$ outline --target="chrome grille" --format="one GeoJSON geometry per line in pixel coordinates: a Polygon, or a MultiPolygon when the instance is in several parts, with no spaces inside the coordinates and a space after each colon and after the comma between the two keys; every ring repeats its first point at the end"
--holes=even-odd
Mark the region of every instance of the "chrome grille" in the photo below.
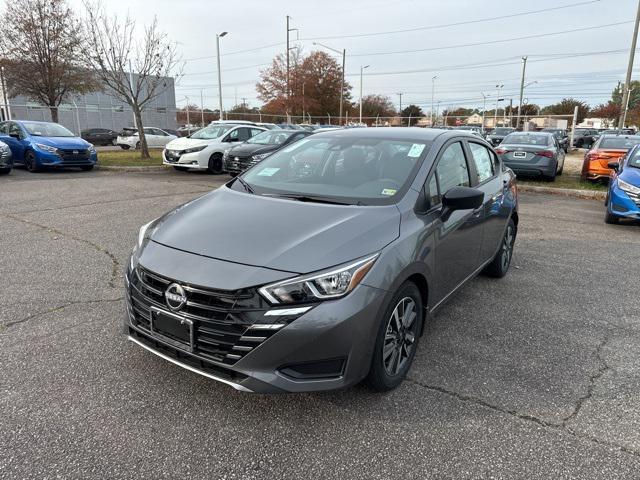
{"type": "Polygon", "coordinates": [[[264,318],[264,314],[270,307],[254,288],[234,291],[214,290],[183,283],[157,274],[139,266],[132,271],[128,272],[129,286],[127,297],[131,322],[138,330],[151,337],[156,337],[151,328],[151,306],[169,312],[165,302],[165,291],[171,283],[179,283],[187,293],[187,302],[181,310],[174,313],[193,322],[194,336],[194,345],[183,344],[180,347],[198,357],[227,365],[232,365],[279,330],[285,323],[274,325],[272,317],[264,318]]]}

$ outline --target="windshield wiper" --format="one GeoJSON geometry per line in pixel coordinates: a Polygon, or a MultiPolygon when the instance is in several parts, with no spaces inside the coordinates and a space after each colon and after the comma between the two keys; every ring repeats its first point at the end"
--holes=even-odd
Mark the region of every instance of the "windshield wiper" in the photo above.
{"type": "Polygon", "coordinates": [[[255,194],[255,192],[251,186],[242,178],[239,176],[237,176],[236,179],[237,180],[240,182],[247,192],[251,194],[255,194]]]}
{"type": "MultiPolygon", "coordinates": [[[[330,198],[318,196],[299,194],[262,194],[265,196],[277,197],[290,199],[299,201],[304,202],[308,202],[329,204],[340,205],[354,205],[351,203],[338,201],[330,198]]],[[[359,200],[355,205],[363,205],[359,200]]]]}

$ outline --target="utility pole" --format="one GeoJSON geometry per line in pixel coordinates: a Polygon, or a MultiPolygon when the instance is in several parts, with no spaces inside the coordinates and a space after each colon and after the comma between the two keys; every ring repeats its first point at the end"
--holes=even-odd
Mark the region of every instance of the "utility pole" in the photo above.
{"type": "Polygon", "coordinates": [[[189,104],[190,100],[188,96],[185,96],[186,100],[186,106],[187,124],[188,128],[190,128],[190,121],[189,104]]]}
{"type": "Polygon", "coordinates": [[[513,113],[512,114],[513,104],[513,98],[510,98],[509,122],[509,126],[512,127],[513,113]]]}
{"type": "Polygon", "coordinates": [[[220,55],[220,48],[219,46],[220,42],[220,38],[224,37],[228,33],[226,31],[216,35],[216,40],[217,62],[218,80],[219,102],[219,120],[223,120],[223,111],[222,90],[221,76],[220,55]]]}
{"type": "Polygon", "coordinates": [[[497,120],[498,104],[500,100],[500,94],[501,90],[504,85],[502,84],[497,84],[496,86],[497,90],[496,105],[494,113],[494,128],[498,127],[497,126],[497,120]]]}
{"type": "Polygon", "coordinates": [[[362,120],[363,98],[363,70],[369,67],[371,65],[367,65],[365,66],[361,66],[360,71],[360,92],[359,113],[359,123],[362,124],[362,120]]]}
{"type": "Polygon", "coordinates": [[[430,116],[430,126],[433,127],[433,117],[434,101],[435,81],[438,77],[437,75],[436,75],[432,77],[432,88],[430,116]]]}
{"type": "Polygon", "coordinates": [[[624,123],[626,119],[626,105],[628,104],[630,92],[630,85],[636,47],[640,18],[640,0],[639,1],[637,10],[633,35],[630,50],[628,66],[625,83],[624,92],[621,104],[621,113],[619,121],[618,128],[624,128],[624,123]]]}
{"type": "Polygon", "coordinates": [[[519,99],[519,105],[518,109],[516,125],[516,129],[518,129],[520,124],[521,111],[522,107],[524,90],[525,74],[526,68],[527,56],[522,57],[523,63],[521,81],[519,99]]]}
{"type": "Polygon", "coordinates": [[[302,87],[302,117],[303,123],[305,120],[305,82],[303,82],[302,87]]]}
{"type": "Polygon", "coordinates": [[[572,121],[572,125],[569,142],[569,149],[573,149],[574,135],[577,121],[578,113],[578,106],[576,105],[574,109],[574,112],[572,121]]]}
{"type": "Polygon", "coordinates": [[[399,113],[402,121],[402,97],[403,93],[401,92],[397,93],[397,94],[399,97],[399,113]]]}
{"type": "Polygon", "coordinates": [[[203,89],[200,90],[201,96],[201,124],[203,128],[204,126],[204,115],[203,96],[203,89]]]}
{"type": "Polygon", "coordinates": [[[290,17],[288,14],[286,17],[286,109],[287,113],[289,111],[290,89],[290,61],[289,57],[290,45],[290,29],[289,25],[290,17]]]}
{"type": "Polygon", "coordinates": [[[629,101],[631,92],[635,89],[629,87],[628,91],[629,95],[627,95],[625,106],[623,113],[622,124],[621,122],[622,127],[619,128],[624,128],[624,124],[626,123],[626,118],[628,111],[629,101]]]}
{"type": "Polygon", "coordinates": [[[482,92],[480,92],[483,98],[483,103],[482,122],[482,132],[484,132],[485,128],[485,118],[486,104],[486,100],[487,96],[482,92]]]}

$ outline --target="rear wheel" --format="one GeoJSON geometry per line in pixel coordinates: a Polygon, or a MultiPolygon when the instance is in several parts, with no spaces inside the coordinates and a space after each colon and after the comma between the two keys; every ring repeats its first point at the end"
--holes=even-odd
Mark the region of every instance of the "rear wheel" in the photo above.
{"type": "Polygon", "coordinates": [[[504,277],[508,271],[511,261],[517,232],[517,228],[512,218],[508,223],[498,251],[491,263],[485,268],[483,273],[491,277],[498,278],[504,277]]]}
{"type": "Polygon", "coordinates": [[[122,144],[120,145],[123,150],[129,150],[130,148],[130,146],[128,145],[122,144]]]}
{"type": "Polygon", "coordinates": [[[222,154],[218,153],[213,153],[209,159],[208,164],[208,172],[214,174],[221,174],[223,170],[223,159],[222,154]]]}
{"type": "Polygon", "coordinates": [[[411,282],[406,282],[397,291],[390,302],[381,321],[375,345],[371,368],[365,382],[373,389],[377,391],[386,391],[396,388],[404,379],[412,364],[417,348],[420,330],[423,320],[423,311],[421,295],[416,285],[411,282]]]}
{"type": "Polygon", "coordinates": [[[138,150],[140,149],[141,145],[139,141],[136,144],[135,149],[138,150]]]}
{"type": "Polygon", "coordinates": [[[0,169],[0,175],[2,175],[9,174],[12,168],[10,167],[5,167],[0,169]]]}
{"type": "Polygon", "coordinates": [[[37,164],[37,159],[35,154],[31,151],[26,151],[24,157],[24,162],[26,167],[28,171],[34,173],[39,171],[40,170],[37,164]]]}

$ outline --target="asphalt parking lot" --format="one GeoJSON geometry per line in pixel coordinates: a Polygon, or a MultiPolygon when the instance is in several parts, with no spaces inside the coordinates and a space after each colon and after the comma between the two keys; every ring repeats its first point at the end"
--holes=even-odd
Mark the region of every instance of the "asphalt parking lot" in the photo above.
{"type": "Polygon", "coordinates": [[[224,177],[174,172],[145,173],[81,172],[30,174],[20,169],[0,179],[0,370],[0,478],[476,478],[640,478],[640,301],[637,286],[640,227],[634,225],[609,226],[603,223],[603,206],[597,202],[542,195],[521,195],[521,222],[512,269],[504,280],[478,278],[468,285],[437,314],[424,336],[408,379],[396,391],[377,395],[362,387],[333,393],[271,396],[243,394],[170,364],[127,342],[119,329],[124,311],[122,273],[140,226],[164,212],[225,182],[224,177]]]}

